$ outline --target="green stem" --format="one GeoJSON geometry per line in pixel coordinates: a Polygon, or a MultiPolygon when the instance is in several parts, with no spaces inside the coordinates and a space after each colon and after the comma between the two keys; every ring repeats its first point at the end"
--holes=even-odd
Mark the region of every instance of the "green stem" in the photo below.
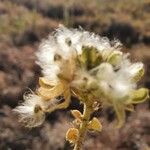
{"type": "Polygon", "coordinates": [[[82,146],[84,141],[84,139],[86,135],[88,123],[89,123],[92,112],[93,112],[92,105],[90,105],[84,104],[84,105],[83,120],[80,126],[79,131],[79,137],[74,147],[74,150],[82,150],[82,146]]]}

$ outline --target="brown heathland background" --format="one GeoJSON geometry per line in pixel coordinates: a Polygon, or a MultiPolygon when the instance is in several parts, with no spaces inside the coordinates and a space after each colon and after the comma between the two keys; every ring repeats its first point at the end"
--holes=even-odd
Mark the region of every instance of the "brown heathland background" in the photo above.
{"type": "MultiPolygon", "coordinates": [[[[143,85],[148,88],[150,88],[150,0],[54,0],[0,0],[0,150],[71,150],[71,148],[67,142],[65,142],[65,134],[67,130],[71,125],[72,118],[68,109],[65,111],[61,110],[47,115],[47,119],[43,125],[37,128],[31,129],[24,128],[18,121],[16,115],[12,113],[12,109],[22,100],[23,94],[29,88],[33,90],[36,88],[38,78],[41,74],[40,69],[35,63],[36,58],[35,53],[42,38],[46,38],[50,32],[57,28],[59,24],[63,24],[69,27],[78,27],[80,26],[85,29],[107,37],[111,40],[118,39],[124,44],[123,51],[126,52],[130,52],[133,61],[142,61],[145,65],[146,72],[142,81],[138,85],[143,85]]],[[[100,117],[103,127],[103,131],[99,134],[89,134],[84,146],[84,150],[150,150],[150,103],[148,101],[135,107],[135,112],[131,113],[127,113],[127,117],[126,124],[120,129],[115,129],[113,126],[115,119],[114,113],[112,109],[104,109],[94,114],[100,117]]],[[[81,110],[82,108],[75,99],[70,106],[70,108],[80,107],[81,110]]]]}

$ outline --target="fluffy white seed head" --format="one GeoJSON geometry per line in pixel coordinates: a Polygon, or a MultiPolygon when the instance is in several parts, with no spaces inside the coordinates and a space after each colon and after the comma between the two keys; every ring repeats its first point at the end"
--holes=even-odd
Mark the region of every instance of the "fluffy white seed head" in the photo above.
{"type": "Polygon", "coordinates": [[[140,62],[132,63],[129,58],[129,54],[125,54],[120,51],[121,45],[119,41],[110,42],[106,37],[101,37],[98,35],[89,32],[82,29],[69,29],[61,25],[58,29],[50,35],[47,39],[42,41],[38,51],[36,54],[37,58],[37,63],[42,69],[43,77],[39,81],[40,87],[37,91],[38,95],[33,93],[29,94],[24,97],[24,102],[13,111],[19,113],[20,117],[20,121],[24,123],[28,127],[34,127],[42,124],[45,118],[45,112],[49,112],[53,111],[57,109],[65,108],[69,105],[70,99],[70,95],[72,94],[76,96],[83,102],[90,100],[99,104],[105,104],[113,106],[115,110],[119,120],[124,117],[124,108],[125,110],[127,105],[140,102],[144,100],[148,97],[148,90],[143,88],[136,91],[137,83],[141,78],[143,76],[144,72],[143,64],[140,62]],[[64,104],[63,101],[60,105],[60,100],[56,98],[61,97],[62,95],[64,99],[64,104]]]}
{"type": "Polygon", "coordinates": [[[136,88],[136,84],[132,80],[139,72],[139,71],[143,69],[143,63],[132,63],[129,59],[129,54],[123,54],[120,50],[121,42],[115,41],[113,45],[107,38],[98,36],[98,35],[89,32],[82,29],[69,29],[61,25],[53,34],[48,37],[48,39],[43,41],[41,45],[37,54],[38,61],[37,62],[41,67],[43,69],[43,73],[44,77],[51,81],[55,84],[60,80],[59,75],[66,74],[66,68],[74,74],[68,74],[68,77],[72,75],[72,79],[69,84],[70,84],[72,88],[76,88],[81,90],[85,89],[89,90],[90,89],[89,85],[95,84],[99,86],[100,90],[103,91],[104,95],[113,99],[122,99],[125,97],[130,97],[130,92],[136,88]],[[89,55],[94,55],[89,52],[83,52],[83,47],[88,47],[86,51],[92,51],[92,48],[96,49],[97,52],[94,51],[95,56],[90,56],[87,61],[94,59],[91,57],[96,57],[97,53],[102,57],[102,61],[95,66],[90,64],[93,68],[87,69],[89,67],[82,67],[88,62],[85,61],[89,55]],[[74,60],[74,67],[70,67],[71,63],[66,63],[67,60],[74,60]],[[80,62],[80,58],[83,59],[80,62]],[[81,65],[82,62],[84,65],[81,65]],[[72,70],[69,68],[73,68],[72,70]]]}
{"type": "Polygon", "coordinates": [[[40,125],[44,122],[45,118],[45,113],[47,109],[49,109],[55,105],[59,101],[55,99],[55,100],[46,101],[42,99],[43,98],[33,93],[30,94],[24,96],[24,102],[19,106],[14,109],[14,111],[18,113],[20,118],[20,122],[21,122],[27,127],[35,127],[40,125]]]}

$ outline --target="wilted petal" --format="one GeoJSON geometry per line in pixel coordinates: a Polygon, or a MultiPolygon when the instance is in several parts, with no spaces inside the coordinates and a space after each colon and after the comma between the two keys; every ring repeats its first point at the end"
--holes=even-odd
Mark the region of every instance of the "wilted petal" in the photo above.
{"type": "Polygon", "coordinates": [[[148,97],[149,99],[149,90],[145,88],[141,88],[132,92],[132,99],[131,97],[132,101],[130,101],[134,104],[140,103],[144,102],[148,97]]]}

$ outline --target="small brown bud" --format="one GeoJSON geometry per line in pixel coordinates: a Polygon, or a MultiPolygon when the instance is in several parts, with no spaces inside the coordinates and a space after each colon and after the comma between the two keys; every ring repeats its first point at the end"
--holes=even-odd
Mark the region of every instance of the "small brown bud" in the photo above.
{"type": "Polygon", "coordinates": [[[77,141],[79,134],[79,133],[78,129],[74,128],[71,128],[67,131],[66,136],[66,140],[67,140],[71,143],[75,143],[77,141]]]}

